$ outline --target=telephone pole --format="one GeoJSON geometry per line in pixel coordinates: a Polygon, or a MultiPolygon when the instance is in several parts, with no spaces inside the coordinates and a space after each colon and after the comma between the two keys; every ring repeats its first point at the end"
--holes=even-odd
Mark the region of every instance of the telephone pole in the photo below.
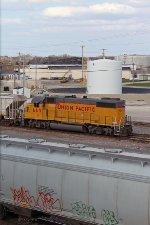
{"type": "Polygon", "coordinates": [[[132,79],[134,84],[134,77],[135,73],[134,75],[135,70],[135,66],[133,56],[132,57],[132,79]]]}
{"type": "Polygon", "coordinates": [[[24,97],[24,93],[25,81],[25,56],[23,54],[23,95],[24,97]]]}
{"type": "Polygon", "coordinates": [[[36,91],[38,86],[37,83],[37,58],[35,56],[35,65],[36,63],[35,68],[35,89],[36,91]]]}
{"type": "Polygon", "coordinates": [[[84,70],[84,64],[83,66],[84,62],[84,52],[83,54],[84,50],[84,47],[86,46],[83,45],[81,46],[82,50],[82,82],[84,79],[84,73],[83,68],[84,70]]]}
{"type": "Polygon", "coordinates": [[[24,97],[24,93],[25,79],[25,56],[19,52],[18,54],[19,56],[19,61],[18,65],[19,69],[18,67],[19,71],[19,75],[20,77],[20,72],[21,66],[22,64],[23,75],[23,79],[22,77],[23,81],[23,95],[24,97]]]}
{"type": "Polygon", "coordinates": [[[21,56],[20,52],[18,53],[19,57],[18,67],[19,77],[20,75],[20,68],[21,56]]]}
{"type": "Polygon", "coordinates": [[[102,52],[103,59],[105,59],[105,50],[108,50],[106,49],[103,48],[102,50],[101,48],[102,52]]]}
{"type": "Polygon", "coordinates": [[[124,54],[123,56],[124,66],[126,63],[127,54],[124,54]]]}

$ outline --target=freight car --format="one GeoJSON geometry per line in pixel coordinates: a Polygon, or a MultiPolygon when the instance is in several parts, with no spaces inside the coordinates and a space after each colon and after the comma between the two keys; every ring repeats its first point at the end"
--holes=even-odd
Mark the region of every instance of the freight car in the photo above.
{"type": "Polygon", "coordinates": [[[31,214],[40,217],[42,212],[45,218],[51,218],[56,216],[60,221],[65,219],[71,222],[68,224],[82,225],[80,224],[115,225],[149,225],[150,217],[150,155],[123,152],[121,149],[109,149],[95,148],[78,144],[58,143],[50,142],[40,139],[29,139],[29,140],[13,138],[3,136],[1,139],[1,145],[0,160],[1,164],[0,177],[0,209],[1,217],[4,217],[7,210],[15,211],[18,214],[31,216],[31,214]]]}
{"type": "Polygon", "coordinates": [[[117,98],[108,98],[96,99],[88,98],[85,96],[82,98],[78,98],[74,96],[69,96],[61,97],[63,96],[35,97],[33,98],[31,103],[26,104],[23,117],[25,126],[34,127],[40,127],[49,129],[53,127],[53,124],[62,125],[71,125],[82,126],[82,130],[85,132],[98,134],[113,135],[120,135],[129,136],[132,132],[131,118],[130,118],[125,115],[125,101],[117,98]]]}

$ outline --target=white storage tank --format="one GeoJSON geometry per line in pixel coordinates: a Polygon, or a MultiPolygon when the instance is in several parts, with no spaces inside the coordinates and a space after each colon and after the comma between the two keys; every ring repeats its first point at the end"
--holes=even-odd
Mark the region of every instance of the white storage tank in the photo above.
{"type": "Polygon", "coordinates": [[[87,90],[88,94],[122,94],[122,65],[121,61],[118,61],[106,59],[99,59],[101,60],[88,61],[87,64],[87,90]]]}

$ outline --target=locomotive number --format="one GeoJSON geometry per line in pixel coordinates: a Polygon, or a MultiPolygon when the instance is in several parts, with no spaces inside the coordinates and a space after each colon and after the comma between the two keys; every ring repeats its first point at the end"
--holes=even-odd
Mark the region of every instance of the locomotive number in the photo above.
{"type": "Polygon", "coordinates": [[[41,109],[35,108],[33,108],[33,112],[41,113],[41,109]]]}

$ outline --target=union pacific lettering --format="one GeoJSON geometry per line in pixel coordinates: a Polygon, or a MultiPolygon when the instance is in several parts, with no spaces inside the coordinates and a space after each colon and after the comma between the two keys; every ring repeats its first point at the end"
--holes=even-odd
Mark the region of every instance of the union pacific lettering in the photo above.
{"type": "Polygon", "coordinates": [[[56,106],[58,110],[70,111],[74,111],[89,112],[93,112],[94,114],[95,110],[95,107],[93,106],[79,105],[80,104],[76,105],[77,104],[73,105],[68,105],[61,103],[57,104],[56,106]]]}

